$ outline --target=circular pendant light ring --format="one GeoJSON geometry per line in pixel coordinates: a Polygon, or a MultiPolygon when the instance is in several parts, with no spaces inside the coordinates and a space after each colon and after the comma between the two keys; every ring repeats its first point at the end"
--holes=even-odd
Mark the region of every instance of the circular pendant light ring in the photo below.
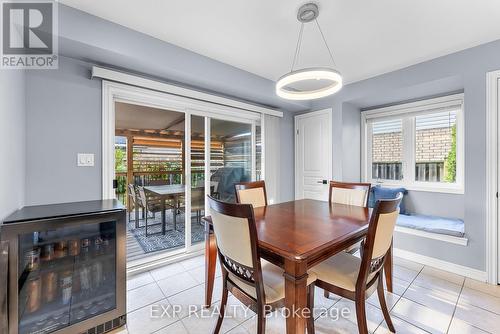
{"type": "Polygon", "coordinates": [[[276,94],[283,98],[291,100],[308,100],[320,98],[336,93],[342,88],[343,83],[341,74],[337,71],[330,68],[317,67],[315,68],[307,68],[290,72],[279,79],[276,84],[276,94]],[[330,82],[324,87],[318,89],[301,91],[299,90],[285,88],[288,86],[302,82],[313,80],[322,80],[330,82]]]}

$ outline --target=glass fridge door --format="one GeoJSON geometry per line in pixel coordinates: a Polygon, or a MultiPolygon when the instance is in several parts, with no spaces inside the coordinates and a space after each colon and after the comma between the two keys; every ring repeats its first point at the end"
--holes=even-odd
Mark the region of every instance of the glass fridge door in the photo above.
{"type": "Polygon", "coordinates": [[[19,271],[18,283],[19,291],[18,306],[19,334],[36,333],[49,333],[106,312],[116,308],[116,222],[103,222],[105,223],[86,224],[52,230],[45,230],[19,235],[19,271]]]}

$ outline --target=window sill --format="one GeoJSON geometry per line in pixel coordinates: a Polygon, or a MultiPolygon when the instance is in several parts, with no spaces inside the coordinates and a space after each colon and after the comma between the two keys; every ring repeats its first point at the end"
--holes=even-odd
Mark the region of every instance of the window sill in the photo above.
{"type": "Polygon", "coordinates": [[[398,188],[402,187],[409,191],[430,192],[438,193],[461,194],[465,194],[464,188],[461,186],[450,186],[439,184],[409,184],[401,183],[379,182],[376,180],[372,180],[371,183],[375,185],[379,185],[383,187],[394,188],[398,188]]]}
{"type": "Polygon", "coordinates": [[[394,231],[398,232],[418,236],[450,243],[459,245],[463,246],[467,246],[468,242],[468,238],[464,237],[460,237],[447,235],[438,233],[434,233],[401,226],[396,226],[394,231]]]}

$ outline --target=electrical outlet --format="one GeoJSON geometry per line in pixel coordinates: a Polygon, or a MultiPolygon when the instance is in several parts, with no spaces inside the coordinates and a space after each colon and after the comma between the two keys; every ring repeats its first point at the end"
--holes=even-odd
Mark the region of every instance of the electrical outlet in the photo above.
{"type": "Polygon", "coordinates": [[[94,165],[94,154],[90,153],[78,153],[77,156],[77,166],[80,167],[93,167],[94,165]]]}

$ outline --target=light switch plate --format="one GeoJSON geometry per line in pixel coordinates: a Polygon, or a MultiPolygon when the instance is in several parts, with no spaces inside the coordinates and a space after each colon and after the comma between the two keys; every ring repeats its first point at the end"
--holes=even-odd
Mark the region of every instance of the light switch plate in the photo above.
{"type": "Polygon", "coordinates": [[[94,165],[94,154],[90,153],[78,153],[77,156],[77,166],[80,167],[93,167],[94,165]]]}

